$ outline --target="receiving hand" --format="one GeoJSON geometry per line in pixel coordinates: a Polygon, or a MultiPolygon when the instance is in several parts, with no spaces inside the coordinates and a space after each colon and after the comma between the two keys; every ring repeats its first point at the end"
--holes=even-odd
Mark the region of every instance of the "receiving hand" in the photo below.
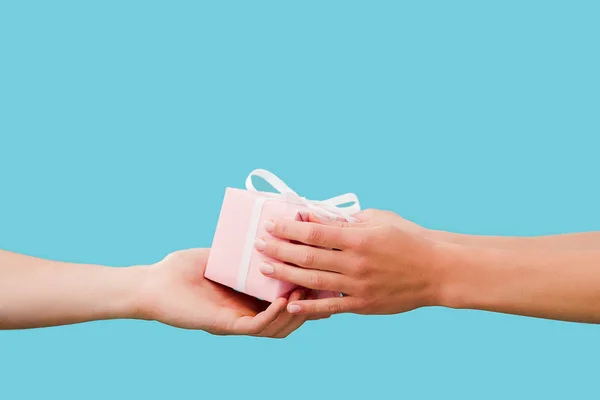
{"type": "MultiPolygon", "coordinates": [[[[155,320],[180,328],[199,329],[218,335],[245,335],[284,338],[303,324],[306,320],[306,316],[295,316],[285,310],[288,299],[280,298],[271,304],[243,294],[204,278],[204,273],[210,249],[191,249],[174,252],[161,261],[147,268],[146,278],[142,284],[138,302],[139,318],[155,320]]],[[[289,301],[297,301],[303,299],[305,290],[296,290],[290,296],[289,301]]],[[[308,298],[315,298],[310,290],[308,298]]]]}
{"type": "Polygon", "coordinates": [[[421,228],[392,213],[370,210],[359,214],[357,223],[330,221],[324,222],[311,215],[308,222],[289,220],[268,221],[264,228],[273,236],[259,239],[256,244],[257,250],[279,261],[262,264],[261,271],[267,276],[317,290],[330,290],[343,293],[343,297],[316,300],[290,301],[287,311],[302,315],[315,315],[351,312],[362,314],[390,314],[403,312],[424,306],[437,304],[439,273],[436,262],[436,244],[422,234],[421,228]]]}

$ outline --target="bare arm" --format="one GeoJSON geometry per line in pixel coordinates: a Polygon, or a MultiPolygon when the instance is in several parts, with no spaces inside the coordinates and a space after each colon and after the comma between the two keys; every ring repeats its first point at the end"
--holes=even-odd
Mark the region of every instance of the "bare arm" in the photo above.
{"type": "MultiPolygon", "coordinates": [[[[537,236],[511,236],[477,235],[458,233],[428,229],[406,219],[401,216],[389,211],[367,209],[358,214],[359,220],[394,225],[406,231],[414,233],[434,241],[450,243],[467,246],[517,250],[521,249],[534,250],[584,250],[595,249],[600,250],[600,232],[589,232],[549,235],[537,236]]],[[[314,219],[313,222],[323,222],[314,219]]]]}
{"type": "Polygon", "coordinates": [[[483,235],[474,235],[436,231],[429,231],[428,236],[434,240],[468,246],[495,248],[500,249],[553,251],[558,250],[585,250],[596,249],[600,250],[600,232],[589,232],[549,235],[526,237],[519,237],[483,235]]]}
{"type": "Polygon", "coordinates": [[[115,268],[92,265],[83,265],[45,260],[0,250],[0,329],[16,329],[70,324],[96,320],[132,317],[135,313],[134,295],[142,280],[142,271],[140,267],[126,268],[115,268]]]}
{"type": "Polygon", "coordinates": [[[443,291],[440,297],[440,304],[455,308],[466,308],[561,320],[592,323],[600,323],[600,250],[581,250],[547,251],[543,249],[512,249],[512,250],[463,246],[459,245],[441,245],[443,279],[441,287],[443,291]]]}
{"type": "MultiPolygon", "coordinates": [[[[238,334],[284,338],[303,324],[307,318],[292,315],[284,310],[288,299],[281,298],[269,304],[212,282],[203,277],[209,253],[209,249],[190,249],[173,253],[153,265],[114,268],[106,266],[78,264],[46,260],[0,250],[0,329],[20,329],[71,324],[97,320],[128,318],[154,320],[180,328],[205,330],[214,334],[225,335],[238,334]]],[[[305,297],[303,290],[296,290],[290,295],[289,300],[299,300],[305,297]]],[[[306,298],[310,298],[315,294],[309,293],[306,298]]]]}

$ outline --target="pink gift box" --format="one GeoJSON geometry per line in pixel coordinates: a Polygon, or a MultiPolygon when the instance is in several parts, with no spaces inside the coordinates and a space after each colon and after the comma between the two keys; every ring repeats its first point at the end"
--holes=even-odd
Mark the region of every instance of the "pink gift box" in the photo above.
{"type": "MultiPolygon", "coordinates": [[[[297,287],[295,285],[264,276],[259,270],[260,262],[272,260],[255,249],[254,244],[257,238],[270,236],[264,229],[264,222],[270,219],[292,219],[301,220],[301,213],[321,211],[322,206],[332,214],[336,215],[336,206],[331,206],[332,203],[313,202],[298,196],[273,174],[263,170],[257,170],[252,172],[246,182],[247,190],[228,188],[226,190],[205,273],[206,278],[257,298],[271,302],[280,297],[285,297],[297,287]],[[251,182],[252,175],[262,177],[282,193],[257,192],[251,182]]],[[[348,194],[331,200],[349,199],[356,204],[351,207],[339,208],[345,216],[350,215],[342,210],[354,212],[360,209],[354,195],[348,194]]],[[[321,291],[319,297],[339,296],[339,293],[321,291]]]]}

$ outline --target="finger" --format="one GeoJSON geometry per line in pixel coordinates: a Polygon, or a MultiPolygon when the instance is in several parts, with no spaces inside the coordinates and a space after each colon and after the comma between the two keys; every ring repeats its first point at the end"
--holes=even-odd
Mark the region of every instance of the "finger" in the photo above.
{"type": "Polygon", "coordinates": [[[274,259],[300,266],[305,268],[339,272],[343,271],[349,263],[350,259],[349,255],[341,251],[335,251],[317,248],[300,244],[296,244],[271,238],[260,238],[256,243],[257,250],[274,259]]]}
{"type": "Polygon", "coordinates": [[[330,318],[332,316],[330,314],[326,314],[320,315],[322,314],[315,314],[317,315],[313,315],[309,316],[307,320],[311,321],[315,321],[319,320],[326,319],[330,318]]]}
{"type": "Polygon", "coordinates": [[[343,298],[332,298],[312,300],[297,301],[288,304],[287,311],[292,314],[301,315],[315,316],[326,314],[330,314],[330,315],[355,311],[358,307],[360,303],[356,298],[350,297],[345,297],[343,298]]]}
{"type": "Polygon", "coordinates": [[[238,319],[234,324],[232,329],[232,333],[240,335],[257,335],[265,329],[270,324],[277,319],[280,314],[285,311],[285,307],[287,303],[287,299],[283,298],[278,298],[265,310],[259,313],[255,316],[245,316],[238,319]]]}
{"type": "Polygon", "coordinates": [[[284,327],[281,331],[277,333],[277,334],[273,337],[282,339],[288,337],[288,336],[299,328],[306,322],[307,318],[304,316],[292,316],[292,319],[288,325],[284,327]]]}
{"type": "Polygon", "coordinates": [[[359,222],[357,223],[365,223],[372,220],[376,217],[378,213],[382,213],[382,211],[374,209],[364,209],[352,216],[359,222]]]}
{"type": "Polygon", "coordinates": [[[341,274],[332,272],[315,270],[302,268],[278,262],[275,261],[271,262],[264,262],[258,267],[263,275],[279,280],[296,284],[297,285],[316,290],[325,290],[341,292],[346,292],[350,289],[349,278],[341,274]]]}
{"type": "MultiPolygon", "coordinates": [[[[313,321],[330,318],[331,314],[327,313],[325,314],[315,314],[307,316],[309,320],[313,321]]],[[[322,291],[311,291],[310,296],[307,297],[306,300],[316,300],[321,298],[325,298],[326,297],[322,297],[323,293],[322,291]]],[[[329,297],[331,296],[326,296],[329,297]]]]}
{"type": "Polygon", "coordinates": [[[335,226],[322,225],[317,223],[296,221],[296,220],[279,219],[275,221],[271,220],[266,221],[265,226],[266,231],[276,237],[287,240],[295,241],[314,246],[330,248],[343,249],[347,247],[349,241],[348,236],[349,231],[335,226]]]}
{"type": "MultiPolygon", "coordinates": [[[[298,318],[286,311],[280,314],[277,319],[267,326],[259,335],[265,337],[275,337],[296,319],[298,318]]],[[[297,301],[305,299],[305,290],[301,288],[293,291],[289,297],[288,301],[297,301]]]]}
{"type": "MultiPolygon", "coordinates": [[[[286,311],[286,313],[294,318],[292,323],[277,335],[278,338],[286,338],[290,334],[296,330],[302,325],[309,319],[305,316],[297,316],[295,317],[291,314],[286,311]]],[[[307,292],[305,298],[308,300],[313,300],[318,298],[319,292],[320,291],[310,290],[307,289],[307,292]]],[[[293,300],[290,296],[290,301],[296,301],[298,300],[293,300]]]]}
{"type": "Polygon", "coordinates": [[[344,219],[340,217],[335,219],[331,219],[325,218],[313,213],[308,213],[306,221],[320,224],[330,226],[342,228],[349,228],[359,226],[365,223],[361,222],[349,222],[344,219]]]}

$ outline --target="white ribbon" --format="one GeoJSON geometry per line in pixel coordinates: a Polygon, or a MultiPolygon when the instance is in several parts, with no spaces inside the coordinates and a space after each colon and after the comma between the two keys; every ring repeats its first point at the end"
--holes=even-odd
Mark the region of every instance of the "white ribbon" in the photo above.
{"type": "Polygon", "coordinates": [[[247,190],[257,192],[268,195],[274,195],[271,193],[258,191],[254,186],[252,182],[252,177],[260,177],[272,186],[280,194],[274,194],[280,196],[282,200],[287,202],[305,206],[313,211],[320,217],[327,217],[333,219],[342,218],[350,222],[355,222],[354,214],[360,211],[360,205],[357,196],[353,193],[348,193],[322,201],[310,200],[300,196],[275,175],[267,170],[257,169],[250,173],[246,180],[246,186],[247,190]],[[341,205],[353,203],[345,208],[341,205]]]}
{"type": "Polygon", "coordinates": [[[305,206],[311,210],[320,217],[335,219],[342,218],[350,222],[355,222],[354,214],[360,211],[360,207],[357,196],[353,193],[349,193],[321,201],[309,200],[300,196],[288,186],[279,178],[272,173],[262,169],[256,169],[250,173],[246,180],[246,186],[247,190],[260,193],[261,197],[257,198],[254,204],[248,230],[246,234],[246,243],[242,253],[235,289],[241,292],[245,292],[250,263],[255,244],[260,218],[265,201],[273,199],[279,199],[286,202],[305,206]],[[263,179],[280,193],[262,192],[257,190],[252,183],[252,177],[259,177],[263,179]],[[354,203],[345,207],[341,205],[354,203]]]}

